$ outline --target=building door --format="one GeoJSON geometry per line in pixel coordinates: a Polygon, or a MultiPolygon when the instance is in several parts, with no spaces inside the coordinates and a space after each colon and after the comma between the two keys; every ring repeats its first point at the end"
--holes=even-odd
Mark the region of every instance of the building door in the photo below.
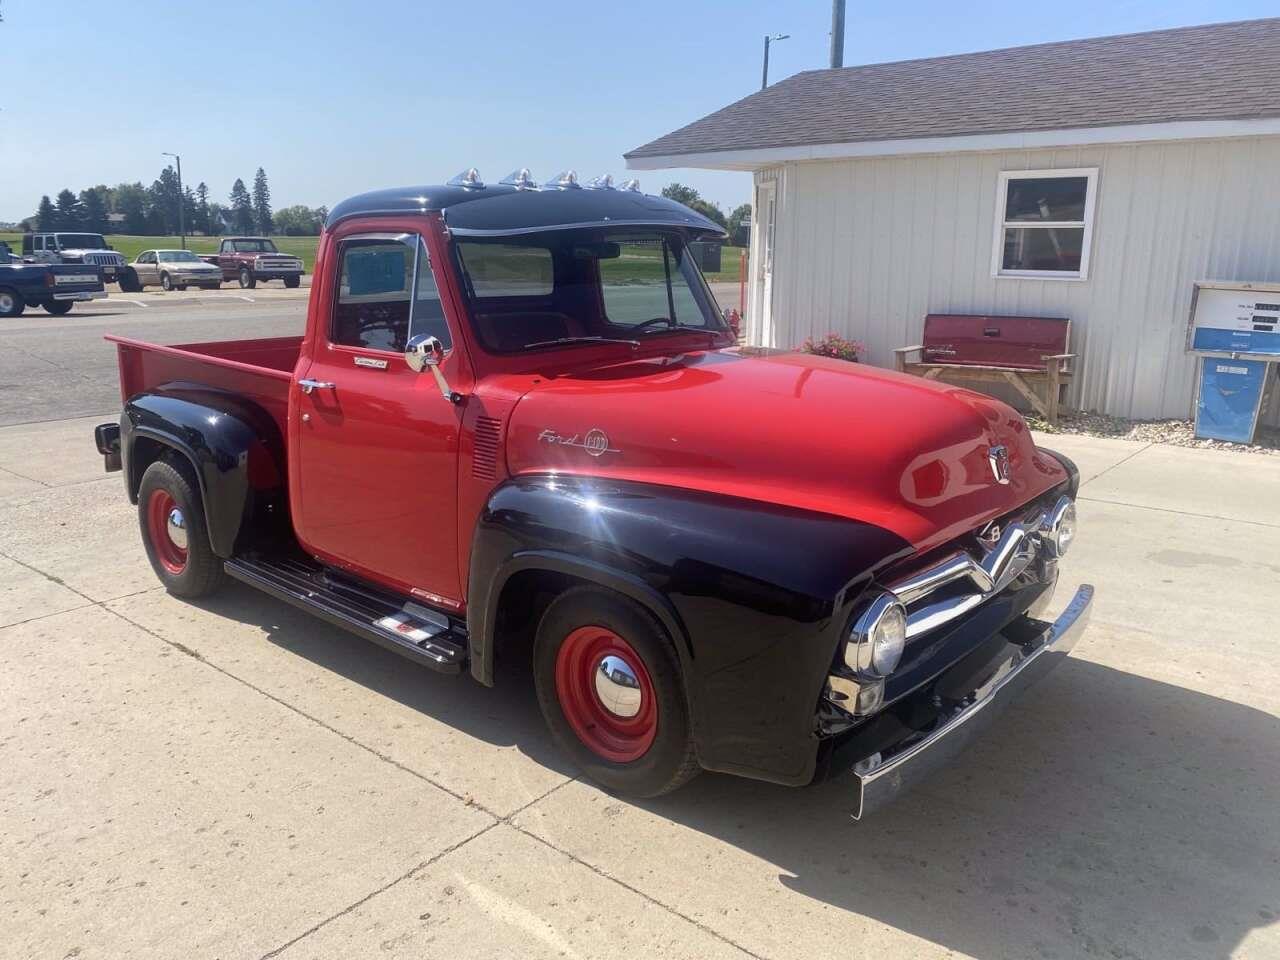
{"type": "Polygon", "coordinates": [[[756,209],[758,221],[758,251],[755,281],[755,306],[756,328],[759,333],[758,343],[763,346],[774,346],[775,333],[773,323],[772,282],[776,217],[776,183],[769,182],[757,184],[756,209]]]}

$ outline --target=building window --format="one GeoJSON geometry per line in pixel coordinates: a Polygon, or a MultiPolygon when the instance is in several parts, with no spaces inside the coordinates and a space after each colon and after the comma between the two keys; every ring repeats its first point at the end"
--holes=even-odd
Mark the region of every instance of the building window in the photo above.
{"type": "Polygon", "coordinates": [[[1097,168],[1004,172],[999,175],[996,210],[996,231],[993,255],[993,276],[1068,279],[1087,279],[1097,176],[1097,168]]]}

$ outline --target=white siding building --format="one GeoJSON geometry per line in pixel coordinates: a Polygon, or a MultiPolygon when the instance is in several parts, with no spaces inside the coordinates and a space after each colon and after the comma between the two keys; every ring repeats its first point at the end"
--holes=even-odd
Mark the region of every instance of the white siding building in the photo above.
{"type": "Polygon", "coordinates": [[[1194,401],[1195,357],[1184,352],[1192,283],[1204,279],[1280,282],[1280,19],[1045,45],[989,53],[800,74],[626,155],[630,168],[701,167],[753,170],[755,189],[747,337],[754,343],[788,348],[831,331],[866,342],[869,362],[891,367],[893,348],[918,343],[926,313],[1063,316],[1072,320],[1072,352],[1078,354],[1067,406],[1133,418],[1189,417],[1194,401]]]}

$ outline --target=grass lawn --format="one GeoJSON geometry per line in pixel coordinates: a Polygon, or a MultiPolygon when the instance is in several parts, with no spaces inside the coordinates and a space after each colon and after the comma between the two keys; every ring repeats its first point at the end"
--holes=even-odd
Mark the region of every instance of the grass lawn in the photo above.
{"type": "MultiPolygon", "coordinates": [[[[107,240],[113,249],[122,254],[128,261],[132,261],[140,252],[150,249],[175,249],[181,247],[178,236],[137,236],[112,234],[107,236],[107,240]]],[[[280,252],[303,258],[305,272],[312,273],[319,237],[295,237],[277,236],[272,238],[280,252]]],[[[187,237],[187,248],[198,254],[216,253],[220,243],[220,237],[187,237]]],[[[7,241],[16,253],[21,251],[22,234],[18,233],[0,233],[0,240],[7,241]]]]}

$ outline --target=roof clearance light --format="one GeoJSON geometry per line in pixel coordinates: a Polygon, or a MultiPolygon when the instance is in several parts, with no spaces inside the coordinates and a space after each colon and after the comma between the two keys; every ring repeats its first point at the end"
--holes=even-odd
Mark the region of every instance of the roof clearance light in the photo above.
{"type": "Polygon", "coordinates": [[[608,174],[604,174],[589,181],[587,185],[587,189],[595,189],[614,190],[614,180],[612,176],[608,174]]]}
{"type": "Polygon", "coordinates": [[[461,187],[465,189],[483,189],[486,185],[482,180],[476,168],[472,167],[450,179],[447,185],[452,186],[461,187]]]}
{"type": "Polygon", "coordinates": [[[568,170],[561,173],[557,176],[543,185],[543,189],[580,189],[581,187],[578,181],[578,177],[575,171],[568,170]]]}
{"type": "Polygon", "coordinates": [[[626,180],[621,184],[620,189],[631,192],[641,193],[640,184],[638,178],[631,178],[626,180]]]}
{"type": "Polygon", "coordinates": [[[502,185],[514,186],[517,190],[536,190],[539,185],[533,178],[528,168],[521,168],[514,171],[500,181],[502,185]]]}

